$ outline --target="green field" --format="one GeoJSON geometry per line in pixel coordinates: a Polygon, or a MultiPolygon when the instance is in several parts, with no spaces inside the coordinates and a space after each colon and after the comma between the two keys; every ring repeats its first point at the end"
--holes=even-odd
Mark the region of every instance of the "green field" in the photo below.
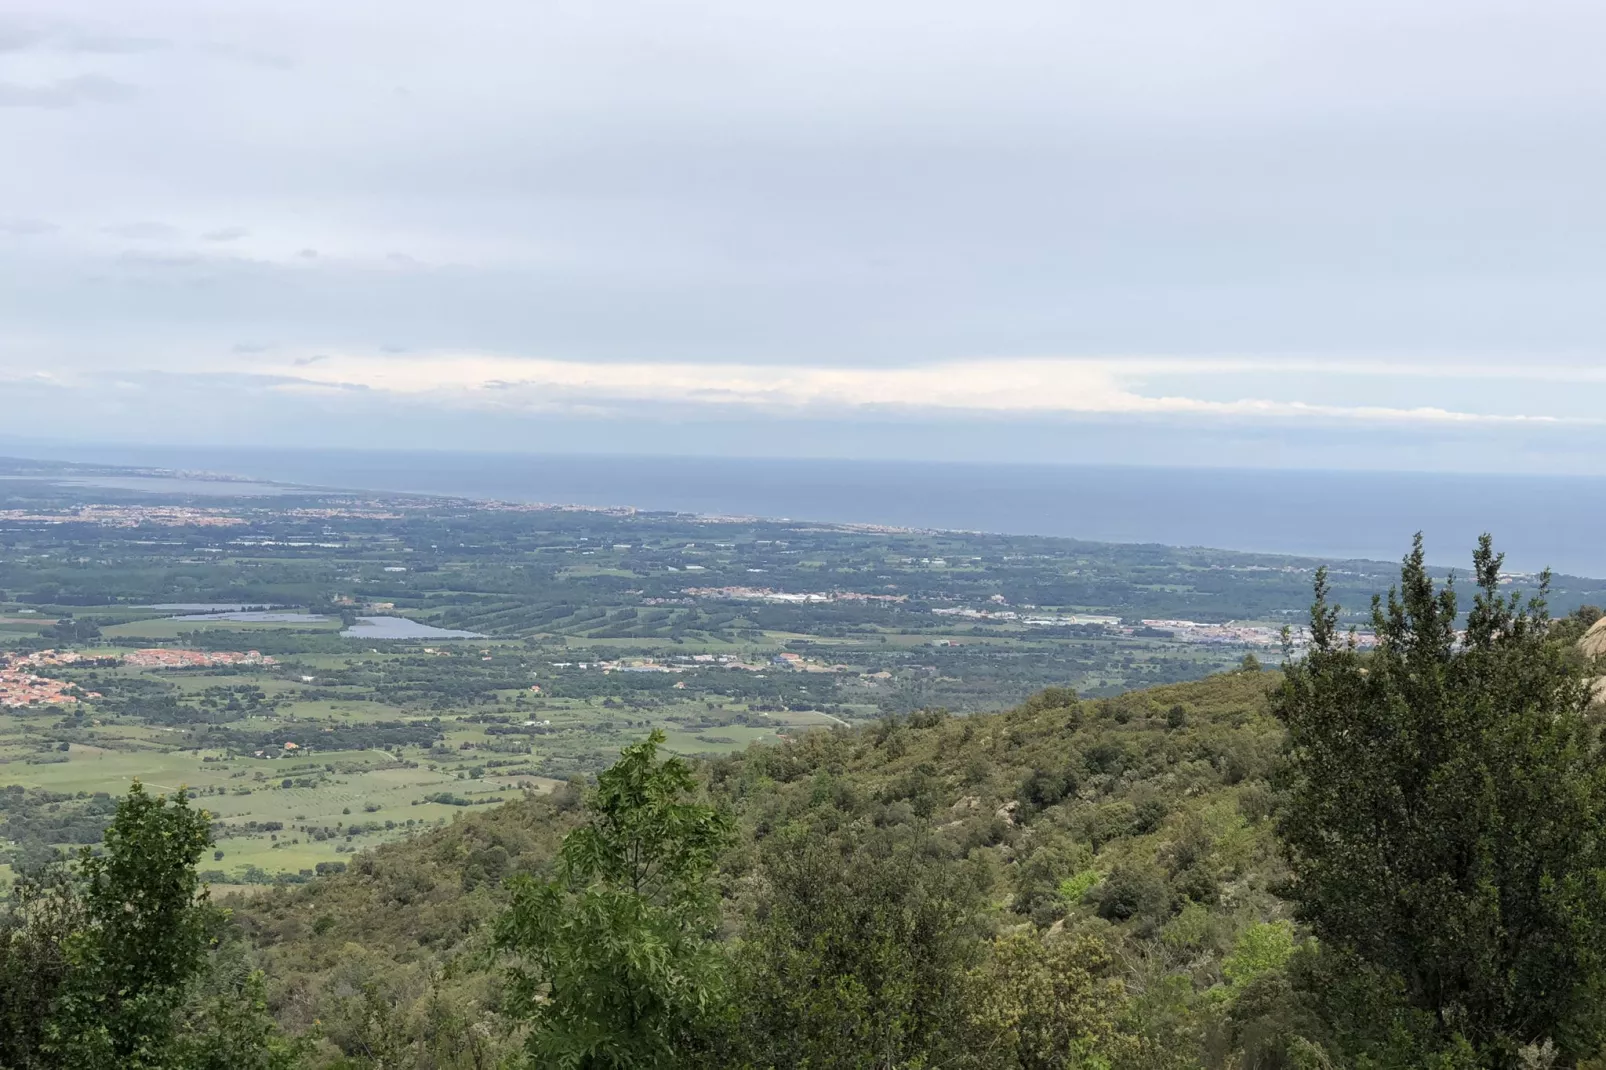
{"type": "MultiPolygon", "coordinates": [[[[118,666],[48,671],[81,678],[107,699],[74,705],[7,710],[0,714],[0,784],[44,791],[59,799],[43,805],[68,808],[97,793],[119,796],[136,779],[157,792],[189,791],[216,818],[217,856],[202,867],[234,879],[255,869],[270,875],[314,872],[319,864],[341,862],[362,847],[403,837],[528,791],[551,791],[565,776],[609,761],[619,748],[653,726],[665,729],[669,749],[688,754],[726,754],[786,733],[846,722],[834,715],[805,710],[756,713],[745,723],[707,724],[711,709],[730,702],[701,696],[662,703],[649,710],[624,709],[593,697],[531,701],[526,690],[505,688],[476,693],[474,704],[423,709],[378,698],[370,688],[320,680],[319,673],[383,672],[403,655],[362,651],[349,656],[296,657],[293,664],[212,671],[118,666]],[[128,714],[119,697],[156,690],[186,711],[207,712],[206,702],[222,689],[254,689],[263,705],[208,724],[154,724],[128,714]],[[428,742],[355,749],[324,748],[319,739],[360,728],[421,721],[426,716],[434,731],[428,742]],[[255,748],[215,744],[207,738],[222,732],[243,733],[276,746],[259,758],[255,748]],[[498,737],[492,730],[505,724],[543,721],[540,736],[498,737]],[[447,792],[454,803],[432,800],[447,792]],[[248,823],[280,827],[251,830],[248,823]]],[[[453,653],[449,665],[484,670],[483,644],[453,653]]],[[[100,646],[83,653],[111,655],[116,648],[100,646]]]]}

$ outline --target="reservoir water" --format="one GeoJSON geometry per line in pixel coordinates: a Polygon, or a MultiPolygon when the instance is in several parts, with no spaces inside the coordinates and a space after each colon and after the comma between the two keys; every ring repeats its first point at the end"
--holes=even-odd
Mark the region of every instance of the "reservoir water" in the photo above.
{"type": "Polygon", "coordinates": [[[371,616],[358,618],[357,623],[341,631],[343,637],[355,639],[383,640],[406,639],[458,639],[485,638],[481,634],[468,631],[440,628],[397,616],[371,616]]]}
{"type": "Polygon", "coordinates": [[[171,618],[180,621],[200,621],[219,620],[237,622],[304,624],[320,623],[329,619],[323,616],[305,613],[273,611],[226,611],[195,613],[182,615],[171,618]]]}
{"type": "MultiPolygon", "coordinates": [[[[338,633],[345,638],[373,640],[419,639],[460,639],[485,638],[481,633],[436,627],[399,616],[366,616],[358,618],[355,624],[338,633]]],[[[217,621],[296,624],[312,624],[325,623],[333,619],[327,616],[302,612],[249,610],[230,606],[174,603],[150,608],[196,610],[214,610],[209,612],[192,612],[170,618],[179,621],[194,622],[217,621]]]]}

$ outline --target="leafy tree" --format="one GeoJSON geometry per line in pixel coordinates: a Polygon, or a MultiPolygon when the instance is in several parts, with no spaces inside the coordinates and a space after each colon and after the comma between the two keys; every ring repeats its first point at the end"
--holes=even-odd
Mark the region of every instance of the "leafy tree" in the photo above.
{"type": "Polygon", "coordinates": [[[209,814],[190,808],[184,790],[169,798],[149,795],[137,781],[118,805],[99,854],[85,847],[74,870],[58,864],[39,878],[20,882],[14,907],[0,927],[0,1063],[6,1070],[206,1070],[222,1066],[284,1070],[293,1065],[300,1049],[282,1043],[260,1000],[260,980],[247,977],[236,989],[202,994],[197,983],[208,973],[210,949],[225,917],[211,906],[195,872],[196,863],[211,841],[209,814]]]}
{"type": "Polygon", "coordinates": [[[1602,1037],[1601,990],[1606,979],[1606,835],[1606,771],[1598,734],[1583,716],[1589,693],[1579,663],[1549,638],[1545,607],[1548,573],[1528,602],[1501,593],[1500,558],[1485,535],[1473,557],[1477,592],[1460,637],[1453,585],[1437,586],[1425,569],[1420,535],[1403,565],[1400,586],[1372,604],[1377,650],[1368,655],[1339,633],[1324,571],[1317,574],[1308,654],[1288,667],[1275,704],[1290,733],[1292,784],[1282,825],[1298,908],[1321,940],[1398,980],[1403,1002],[1430,1015],[1443,1042],[1460,1035],[1495,1065],[1512,1065],[1518,1047],[1552,1038],[1567,1061],[1595,1051],[1602,1037]]]}
{"type": "Polygon", "coordinates": [[[212,991],[198,993],[186,1009],[184,1025],[176,1041],[172,1070],[294,1070],[302,1066],[310,1045],[308,1038],[288,1039],[282,1036],[267,1007],[262,972],[237,970],[219,971],[212,991]]]}
{"type": "Polygon", "coordinates": [[[75,620],[69,616],[58,620],[55,624],[41,629],[41,635],[48,639],[54,639],[66,642],[82,642],[100,637],[101,633],[98,623],[91,619],[75,620]]]}
{"type": "Polygon", "coordinates": [[[1099,915],[1111,921],[1122,922],[1137,918],[1153,923],[1169,915],[1173,905],[1164,880],[1160,873],[1152,867],[1134,863],[1122,863],[1116,867],[1093,894],[1099,915]]]}
{"type": "Polygon", "coordinates": [[[1296,949],[1293,927],[1287,921],[1269,923],[1254,923],[1247,927],[1239,936],[1232,951],[1222,962],[1222,972],[1233,989],[1240,990],[1265,972],[1283,968],[1296,949]]]}
{"type": "Polygon", "coordinates": [[[70,940],[89,925],[82,900],[74,893],[69,870],[57,865],[36,877],[19,879],[13,889],[11,910],[0,915],[0,1069],[27,1070],[62,1065],[44,1051],[46,1028],[52,1024],[58,996],[65,987],[72,968],[66,951],[70,940]]]}
{"type": "Polygon", "coordinates": [[[495,926],[495,944],[519,960],[510,971],[512,1007],[533,1023],[526,1047],[534,1065],[572,1070],[620,1070],[679,1066],[721,1001],[721,955],[709,941],[719,913],[707,879],[731,833],[731,820],[722,811],[687,800],[696,786],[688,766],[678,758],[658,759],[663,732],[655,730],[646,741],[626,748],[587,800],[588,821],[563,839],[556,880],[515,879],[510,906],[495,926]]]}
{"type": "Polygon", "coordinates": [[[1021,933],[995,941],[986,964],[974,972],[969,1014],[978,1031],[977,1054],[986,1065],[1018,1067],[1022,1070],[1064,1070],[1068,1067],[1108,1065],[1109,1055],[1137,1055],[1136,1038],[1122,1034],[1116,1026],[1125,1002],[1124,985],[1111,977],[1111,954],[1097,938],[1084,934],[1061,934],[1046,941],[1021,933]]]}
{"type": "Polygon", "coordinates": [[[48,1045],[68,1056],[69,1065],[135,1067],[165,1065],[175,1029],[174,1015],[185,999],[187,985],[201,972],[217,920],[197,879],[195,865],[211,841],[209,814],[190,809],[183,789],[171,799],[149,796],[136,781],[106,831],[101,855],[86,848],[80,859],[81,891],[89,926],[70,937],[66,948],[71,969],[49,1034],[48,1045]]]}
{"type": "Polygon", "coordinates": [[[767,888],[737,956],[741,995],[740,1066],[877,1069],[955,1065],[967,1051],[966,983],[982,947],[976,931],[976,888],[963,869],[944,857],[929,835],[916,832],[867,844],[794,828],[774,838],[764,851],[761,874],[767,888]]]}
{"type": "Polygon", "coordinates": [[[1038,924],[1045,927],[1062,917],[1075,898],[1068,901],[1060,892],[1062,882],[1085,869],[1090,861],[1090,854],[1085,846],[1075,844],[1068,839],[1060,838],[1040,843],[1029,856],[1015,866],[1013,875],[1015,892],[1011,905],[1016,913],[1030,917],[1038,924]]]}

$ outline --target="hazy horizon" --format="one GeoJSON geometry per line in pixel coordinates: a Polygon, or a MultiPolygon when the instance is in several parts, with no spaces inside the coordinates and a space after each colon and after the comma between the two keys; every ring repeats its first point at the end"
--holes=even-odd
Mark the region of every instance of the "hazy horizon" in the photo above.
{"type": "MultiPolygon", "coordinates": [[[[1332,560],[1398,561],[1416,531],[1424,531],[1429,562],[1464,571],[1478,536],[1489,530],[1514,570],[1606,577],[1606,549],[1595,534],[1606,526],[1606,477],[1377,472],[1297,469],[1210,469],[1128,465],[783,458],[229,447],[105,448],[64,446],[34,459],[207,471],[304,486],[720,515],[748,515],[808,522],[855,523],[1073,538],[1099,542],[1196,546],[1332,560]]],[[[15,454],[0,437],[0,456],[15,454]]]]}

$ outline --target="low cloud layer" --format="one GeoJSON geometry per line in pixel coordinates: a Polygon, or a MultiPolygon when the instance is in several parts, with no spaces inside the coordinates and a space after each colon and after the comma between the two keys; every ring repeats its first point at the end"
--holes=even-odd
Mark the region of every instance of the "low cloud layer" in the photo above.
{"type": "MultiPolygon", "coordinates": [[[[984,360],[884,369],[673,363],[586,363],[458,354],[407,357],[322,354],[267,369],[282,378],[282,389],[324,388],[359,389],[487,407],[524,407],[541,410],[620,403],[735,407],[762,410],[799,410],[817,415],[896,410],[986,414],[1190,415],[1195,416],[1274,418],[1320,417],[1329,419],[1413,423],[1560,423],[1569,418],[1543,414],[1469,412],[1428,405],[1409,407],[1343,405],[1251,398],[1215,400],[1144,393],[1134,383],[1163,376],[1176,362],[1057,360],[984,360]]],[[[1203,366],[1203,370],[1237,368],[1229,363],[1203,366]]],[[[1598,380],[1603,377],[1587,372],[1580,378],[1598,380]]]]}

